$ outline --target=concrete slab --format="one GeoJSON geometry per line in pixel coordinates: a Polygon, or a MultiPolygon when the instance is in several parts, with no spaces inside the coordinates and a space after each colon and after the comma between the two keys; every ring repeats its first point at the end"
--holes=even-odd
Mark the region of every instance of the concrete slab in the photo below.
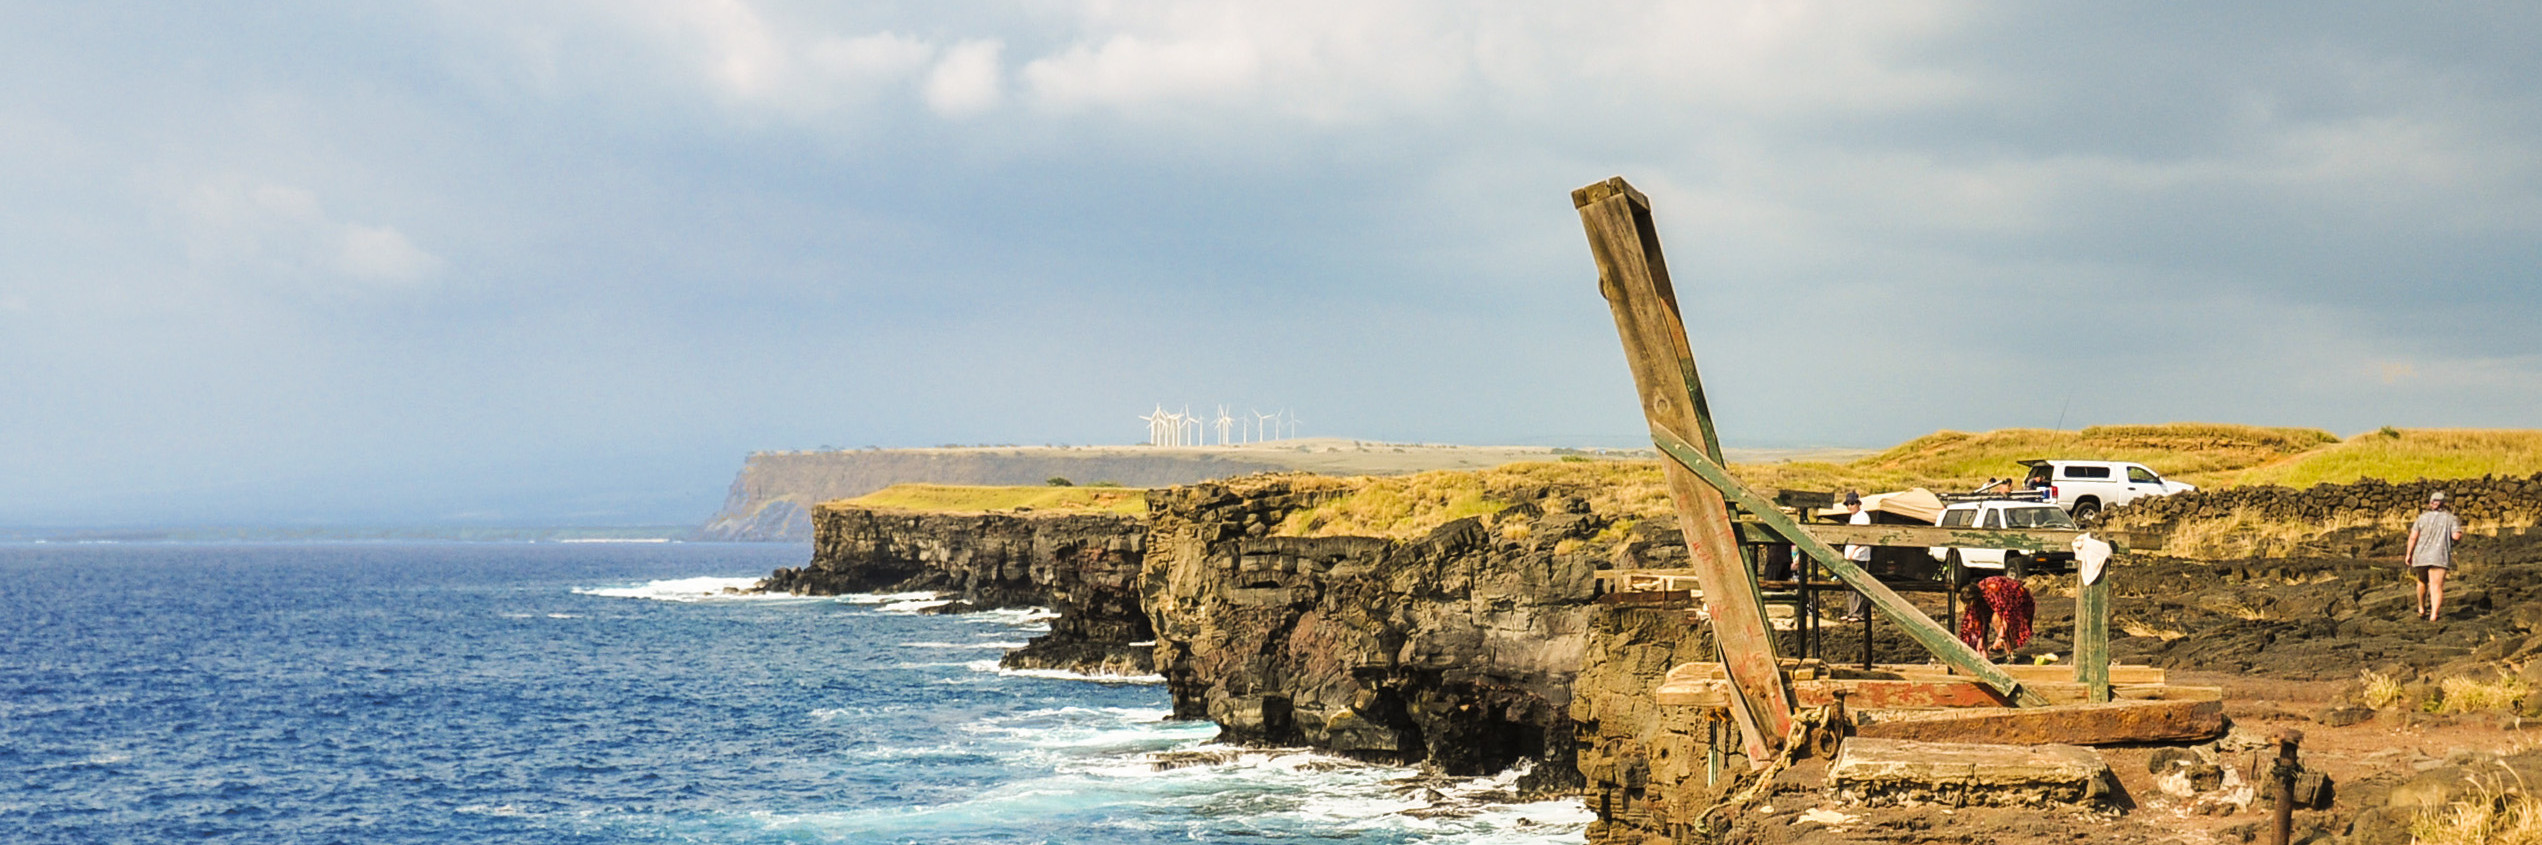
{"type": "Polygon", "coordinates": [[[2108,799],[2114,779],[2097,751],[2070,745],[2005,746],[1858,737],[1848,740],[1827,773],[1829,786],[1844,800],[1867,805],[1917,804],[2027,806],[2096,804],[2108,799]]]}

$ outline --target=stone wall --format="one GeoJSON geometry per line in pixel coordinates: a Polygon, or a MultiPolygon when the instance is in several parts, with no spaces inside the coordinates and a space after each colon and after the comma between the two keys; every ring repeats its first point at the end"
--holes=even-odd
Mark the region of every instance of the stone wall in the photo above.
{"type": "Polygon", "coordinates": [[[1144,642],[1154,639],[1138,593],[1147,536],[1145,518],[1114,514],[967,514],[907,512],[828,504],[813,509],[816,534],[813,558],[805,567],[776,570],[759,589],[805,595],[881,592],[934,591],[957,600],[952,610],[1047,605],[1058,611],[1050,632],[1004,658],[1003,665],[1015,668],[1053,668],[1097,674],[1142,675],[1153,672],[1144,642]]]}
{"type": "Polygon", "coordinates": [[[1266,475],[1151,492],[1152,529],[1145,569],[1147,609],[1158,636],[1155,665],[1167,680],[1178,717],[1214,719],[1230,741],[1308,745],[1368,759],[1427,763],[1451,774],[1489,774],[1529,758],[1539,761],[1522,785],[1533,791],[1566,790],[1576,782],[1570,715],[1571,682],[1583,655],[1595,552],[1553,553],[1563,539],[1592,537],[1609,523],[1578,498],[1553,494],[1492,516],[1454,521],[1416,539],[1276,537],[1269,532],[1290,513],[1339,493],[1330,480],[1298,475],[1266,475]]]}
{"type": "Polygon", "coordinates": [[[2343,485],[2324,484],[2305,489],[2270,486],[2238,487],[2146,498],[2106,512],[2099,524],[2108,529],[2148,532],[2166,537],[2164,554],[2211,559],[2262,557],[2398,557],[2410,523],[2421,513],[2430,492],[2445,491],[2450,508],[2466,523],[2468,532],[2490,535],[2525,532],[2542,523],[2542,473],[2528,478],[2492,477],[2395,483],[2370,479],[2343,485]]]}

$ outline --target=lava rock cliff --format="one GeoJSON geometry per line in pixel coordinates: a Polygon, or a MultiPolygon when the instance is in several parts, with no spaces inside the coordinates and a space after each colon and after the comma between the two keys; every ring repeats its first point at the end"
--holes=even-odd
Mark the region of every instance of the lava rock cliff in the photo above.
{"type": "Polygon", "coordinates": [[[1487,517],[1452,521],[1416,539],[1272,536],[1272,526],[1332,493],[1327,479],[1273,474],[1151,492],[1151,536],[1144,570],[1147,611],[1158,636],[1156,659],[1181,717],[1212,719],[1230,741],[1311,746],[1368,759],[1427,763],[1450,774],[1484,774],[1530,759],[1538,761],[1523,786],[1536,791],[1576,786],[1569,709],[1571,684],[1585,646],[1584,615],[1594,588],[1595,557],[1584,552],[1554,553],[1561,540],[1591,537],[1608,524],[1578,499],[1550,497],[1487,517]]]}
{"type": "Polygon", "coordinates": [[[776,570],[759,589],[801,595],[930,591],[955,599],[950,611],[1049,605],[1058,612],[1049,632],[1001,660],[1009,668],[1058,669],[1098,675],[1150,675],[1147,641],[1154,639],[1138,593],[1146,533],[1146,519],[1121,514],[925,513],[824,504],[812,511],[816,532],[813,560],[804,567],[776,570]]]}

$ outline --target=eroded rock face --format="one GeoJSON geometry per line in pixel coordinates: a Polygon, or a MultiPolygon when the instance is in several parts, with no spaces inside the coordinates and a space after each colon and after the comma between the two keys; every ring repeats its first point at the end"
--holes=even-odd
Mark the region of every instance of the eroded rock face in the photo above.
{"type": "Polygon", "coordinates": [[[1047,668],[1096,674],[1141,675],[1152,673],[1146,641],[1154,639],[1138,593],[1146,539],[1146,519],[1114,514],[1035,515],[923,513],[824,504],[813,511],[816,534],[813,560],[804,567],[776,570],[759,589],[805,595],[923,591],[935,592],[977,609],[1047,605],[1058,612],[1050,631],[1001,661],[1010,668],[1047,668]]]}
{"type": "Polygon", "coordinates": [[[1369,759],[1426,762],[1452,774],[1489,774],[1528,758],[1539,760],[1527,786],[1542,790],[1576,785],[1569,711],[1571,682],[1580,664],[1597,551],[1561,541],[1591,537],[1607,525],[1575,501],[1556,497],[1511,508],[1495,517],[1453,521],[1416,540],[1268,536],[1286,515],[1335,493],[1316,478],[1275,474],[1151,493],[1152,531],[1144,568],[1147,611],[1158,636],[1156,663],[1172,692],[1178,717],[1214,719],[1231,741],[1314,746],[1369,759]]]}
{"type": "Polygon", "coordinates": [[[1698,826],[1702,810],[1720,798],[1722,789],[1738,784],[1722,777],[1751,768],[1729,723],[1711,718],[1705,708],[1657,706],[1655,691],[1671,669],[1685,663],[1718,659],[1709,628],[1697,622],[1691,608],[1598,607],[1589,617],[1589,648],[1575,684],[1572,711],[1579,742],[1578,768],[1585,778],[1582,797],[1599,818],[1586,831],[1586,840],[1597,845],[1666,841],[1698,826]],[[1707,755],[1717,747],[1724,755],[1717,761],[1707,755]]]}

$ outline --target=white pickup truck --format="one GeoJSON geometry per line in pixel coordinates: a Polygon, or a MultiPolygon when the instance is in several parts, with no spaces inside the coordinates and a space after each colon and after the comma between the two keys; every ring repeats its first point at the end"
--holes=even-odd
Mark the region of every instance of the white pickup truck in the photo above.
{"type": "Polygon", "coordinates": [[[2088,522],[2106,508],[2125,504],[2146,496],[2169,495],[2196,489],[2193,485],[2164,479],[2151,469],[2141,464],[2121,461],[2061,460],[2022,460],[2030,470],[2024,481],[2023,487],[2043,491],[2044,499],[2064,508],[2076,522],[2088,522]]]}
{"type": "MultiPolygon", "coordinates": [[[[1946,528],[1989,529],[2043,529],[2074,530],[2077,526],[2065,511],[2053,505],[2030,500],[1990,498],[1952,502],[1943,511],[1937,524],[1946,528]]],[[[1928,552],[1950,570],[1954,581],[1991,574],[1971,570],[1997,570],[2016,579],[2034,573],[2061,572],[2070,567],[2075,555],[2068,549],[2007,549],[1931,547],[1928,552]]]]}

